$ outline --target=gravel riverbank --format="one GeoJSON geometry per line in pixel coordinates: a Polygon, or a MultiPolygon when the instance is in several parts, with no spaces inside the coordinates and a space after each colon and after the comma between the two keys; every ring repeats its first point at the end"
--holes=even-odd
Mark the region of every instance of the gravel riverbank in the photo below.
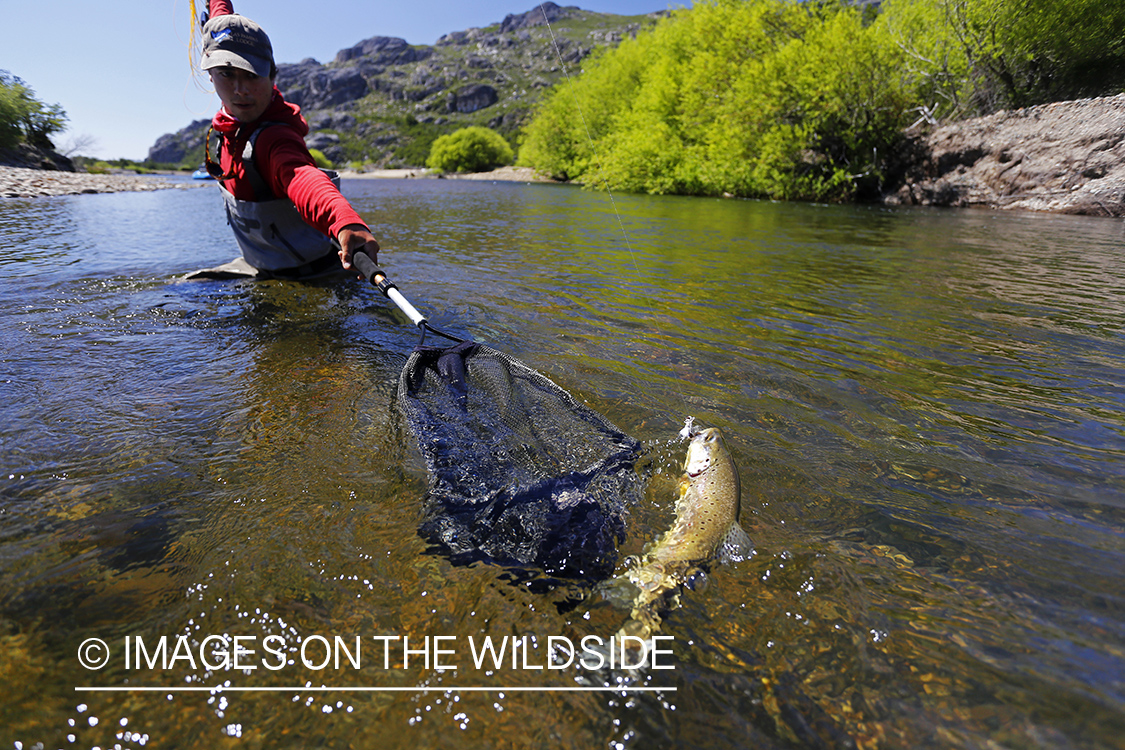
{"type": "Polygon", "coordinates": [[[0,197],[33,197],[135,191],[149,191],[165,189],[187,189],[199,187],[200,183],[176,181],[162,175],[94,174],[87,173],[0,166],[0,197]]]}
{"type": "MultiPolygon", "coordinates": [[[[31,197],[170,189],[190,189],[214,183],[173,180],[164,175],[97,174],[0,166],[0,198],[31,197]]],[[[450,179],[534,182],[550,182],[549,178],[544,177],[527,168],[505,167],[490,172],[469,174],[450,174],[442,177],[450,179]]],[[[341,173],[342,177],[351,179],[390,178],[437,178],[436,174],[420,169],[409,170],[403,169],[361,173],[346,171],[341,173]]]]}

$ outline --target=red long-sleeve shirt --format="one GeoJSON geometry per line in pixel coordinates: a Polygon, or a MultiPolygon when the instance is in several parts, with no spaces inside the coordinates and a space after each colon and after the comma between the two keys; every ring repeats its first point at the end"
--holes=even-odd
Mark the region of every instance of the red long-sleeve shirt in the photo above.
{"type": "Polygon", "coordinates": [[[209,0],[209,14],[211,18],[218,16],[232,14],[234,14],[233,3],[228,0],[209,0]]]}
{"type": "MultiPolygon", "coordinates": [[[[283,124],[264,128],[256,140],[253,151],[255,167],[275,197],[289,197],[306,223],[331,237],[337,237],[340,229],[352,224],[367,225],[330,180],[315,164],[303,140],[309,129],[297,106],[286,101],[275,86],[272,99],[264,114],[254,122],[242,123],[221,108],[211,123],[221,136],[220,163],[224,173],[233,173],[233,177],[224,181],[224,187],[240,200],[258,201],[252,184],[246,175],[242,159],[244,148],[251,134],[264,122],[277,122],[283,124]]],[[[233,13],[233,4],[228,0],[209,0],[210,18],[233,13]]]]}

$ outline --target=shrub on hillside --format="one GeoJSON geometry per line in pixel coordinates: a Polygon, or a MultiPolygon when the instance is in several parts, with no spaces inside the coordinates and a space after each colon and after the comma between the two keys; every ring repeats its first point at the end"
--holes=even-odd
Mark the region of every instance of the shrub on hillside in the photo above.
{"type": "Polygon", "coordinates": [[[524,133],[519,162],[557,176],[634,192],[750,196],[796,199],[843,199],[879,181],[880,156],[910,115],[911,100],[902,77],[897,75],[901,53],[891,38],[849,6],[777,0],[699,0],[692,9],[676,12],[648,34],[641,34],[587,66],[582,75],[547,97],[524,133]]]}
{"type": "Polygon", "coordinates": [[[514,155],[510,145],[500,134],[488,128],[473,126],[439,137],[434,141],[426,163],[428,167],[445,172],[475,172],[486,171],[511,163],[514,155]]]}
{"type": "Polygon", "coordinates": [[[911,72],[933,84],[936,95],[930,103],[938,105],[939,112],[955,116],[987,114],[1002,108],[1029,106],[1054,101],[1118,93],[1125,85],[1125,2],[1111,0],[885,0],[880,18],[893,29],[908,58],[911,72]]]}
{"type": "Polygon", "coordinates": [[[333,169],[334,167],[333,162],[327,158],[323,152],[317,149],[309,149],[309,152],[313,159],[317,167],[325,169],[333,169]]]}

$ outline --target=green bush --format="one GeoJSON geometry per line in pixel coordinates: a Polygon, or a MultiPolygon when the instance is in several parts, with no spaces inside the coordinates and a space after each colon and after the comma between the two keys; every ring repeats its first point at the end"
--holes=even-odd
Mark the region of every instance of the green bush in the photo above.
{"type": "Polygon", "coordinates": [[[846,201],[878,192],[886,163],[906,127],[928,116],[955,117],[1071,97],[1115,93],[1125,86],[1125,2],[1114,0],[884,0],[878,13],[869,5],[862,12],[845,0],[697,0],[692,8],[676,11],[649,31],[584,64],[584,72],[546,95],[521,135],[519,163],[560,178],[626,191],[846,201]]]}
{"type": "Polygon", "coordinates": [[[891,37],[848,5],[799,3],[788,0],[702,0],[593,62],[579,78],[546,99],[523,134],[520,163],[562,177],[634,192],[756,196],[796,199],[844,199],[878,182],[881,154],[908,120],[913,101],[899,73],[901,52],[891,37]]]}
{"type": "Polygon", "coordinates": [[[325,169],[333,169],[333,163],[324,154],[324,153],[317,149],[309,149],[309,152],[313,159],[317,167],[325,169]]]}
{"type": "Polygon", "coordinates": [[[23,141],[40,148],[54,148],[49,137],[65,129],[67,117],[59,104],[47,105],[38,100],[30,88],[20,78],[0,69],[0,148],[10,148],[23,141]]]}
{"type": "Polygon", "coordinates": [[[22,132],[19,126],[22,112],[21,103],[17,93],[11,88],[7,86],[0,79],[0,148],[11,148],[21,141],[22,132]]]}
{"type": "Polygon", "coordinates": [[[533,117],[521,133],[518,163],[523,166],[530,166],[559,180],[583,180],[593,163],[600,163],[596,144],[612,129],[614,121],[637,91],[649,61],[650,46],[645,43],[647,37],[624,40],[612,54],[595,55],[585,61],[583,74],[557,85],[547,92],[540,102],[533,117]]]}
{"type": "Polygon", "coordinates": [[[437,138],[433,143],[426,163],[428,167],[445,172],[477,172],[486,171],[511,163],[513,159],[513,149],[500,134],[488,128],[474,125],[437,138]]]}
{"type": "Polygon", "coordinates": [[[1125,4],[1117,0],[887,0],[883,5],[882,17],[909,53],[913,70],[930,83],[937,84],[935,102],[951,115],[986,114],[1005,107],[1019,107],[1060,100],[1117,93],[1125,86],[1125,4]]]}

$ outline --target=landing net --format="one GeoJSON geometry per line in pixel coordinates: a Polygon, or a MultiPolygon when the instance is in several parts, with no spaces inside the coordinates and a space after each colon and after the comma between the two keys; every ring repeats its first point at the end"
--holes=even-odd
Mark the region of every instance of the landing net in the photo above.
{"type": "Polygon", "coordinates": [[[418,347],[408,360],[400,378],[399,404],[428,466],[430,486],[421,535],[458,561],[485,560],[507,566],[528,566],[563,578],[596,580],[610,575],[615,565],[618,545],[624,538],[624,509],[640,496],[639,481],[633,467],[641,445],[549,380],[512,357],[473,341],[446,348],[418,347]]]}

